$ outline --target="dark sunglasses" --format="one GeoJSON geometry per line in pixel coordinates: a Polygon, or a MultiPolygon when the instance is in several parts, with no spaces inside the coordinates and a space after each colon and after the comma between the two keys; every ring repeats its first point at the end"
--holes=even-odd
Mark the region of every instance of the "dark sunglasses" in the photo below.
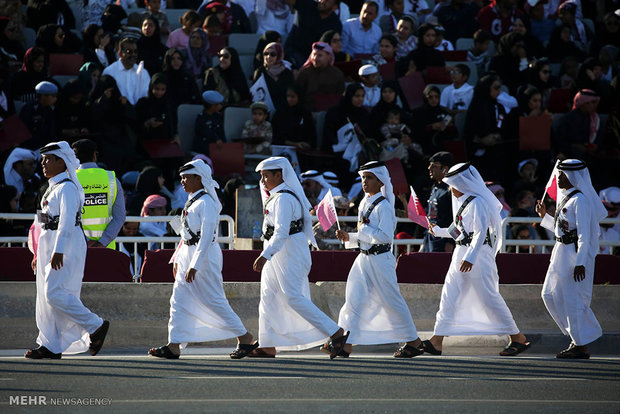
{"type": "Polygon", "coordinates": [[[273,57],[277,57],[277,53],[275,52],[264,52],[263,54],[266,58],[266,56],[273,57]]]}
{"type": "Polygon", "coordinates": [[[222,54],[217,54],[218,58],[223,59],[228,59],[232,56],[230,54],[226,53],[222,54]]]}

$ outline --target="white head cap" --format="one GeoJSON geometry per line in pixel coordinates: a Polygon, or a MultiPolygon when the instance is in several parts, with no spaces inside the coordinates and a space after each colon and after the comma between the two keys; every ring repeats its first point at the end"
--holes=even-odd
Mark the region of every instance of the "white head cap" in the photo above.
{"type": "Polygon", "coordinates": [[[80,165],[79,161],[70,145],[65,141],[61,141],[59,142],[52,142],[43,147],[39,150],[42,155],[47,155],[49,154],[54,155],[62,159],[65,163],[67,173],[76,186],[80,197],[82,206],[84,202],[84,191],[77,177],[76,171],[80,165]]]}
{"type": "Polygon", "coordinates": [[[372,161],[365,164],[359,168],[358,174],[359,174],[361,178],[364,172],[369,172],[375,175],[377,178],[383,185],[381,188],[381,192],[384,197],[389,201],[393,208],[395,203],[395,198],[389,172],[384,162],[378,161],[372,161]]]}
{"type": "Polygon", "coordinates": [[[217,194],[216,189],[219,188],[219,184],[212,178],[212,174],[210,166],[206,162],[201,159],[197,159],[183,165],[179,170],[179,175],[194,174],[200,176],[203,187],[207,193],[213,200],[217,206],[218,214],[221,210],[222,206],[217,194]]]}

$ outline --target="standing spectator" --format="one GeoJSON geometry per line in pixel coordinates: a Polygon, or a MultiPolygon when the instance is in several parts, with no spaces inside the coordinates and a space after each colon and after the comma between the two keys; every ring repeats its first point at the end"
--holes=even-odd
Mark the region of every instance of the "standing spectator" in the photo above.
{"type": "Polygon", "coordinates": [[[99,64],[103,67],[107,67],[111,63],[115,61],[115,57],[113,49],[110,44],[110,34],[104,32],[100,25],[93,24],[89,24],[83,31],[82,37],[83,41],[82,53],[84,56],[84,63],[95,62],[99,64]]]}
{"type": "Polygon", "coordinates": [[[120,59],[104,69],[103,75],[110,75],[115,81],[122,96],[133,106],[140,98],[148,95],[150,79],[149,72],[145,69],[143,64],[138,65],[136,64],[138,52],[137,44],[135,40],[130,38],[124,38],[119,43],[118,52],[120,59]]]}
{"type": "Polygon", "coordinates": [[[176,128],[176,114],[167,95],[168,85],[166,76],[161,73],[156,73],[151,80],[148,96],[140,99],[135,106],[138,137],[141,141],[156,139],[164,139],[169,140],[178,139],[176,128]]]}
{"type": "Polygon", "coordinates": [[[168,48],[185,49],[189,40],[189,36],[195,29],[200,27],[203,20],[195,10],[187,10],[179,20],[182,26],[181,28],[176,29],[170,33],[166,45],[168,48]]]}
{"type": "Polygon", "coordinates": [[[144,19],[150,17],[157,21],[159,29],[158,35],[165,36],[169,34],[170,25],[166,14],[160,10],[161,4],[161,0],[145,0],[147,11],[143,12],[141,17],[144,19]]]}
{"type": "Polygon", "coordinates": [[[275,111],[272,119],[273,135],[273,143],[279,145],[288,145],[295,146],[297,150],[304,150],[315,149],[316,145],[316,132],[311,112],[303,105],[303,95],[297,86],[293,85],[288,88],[286,97],[287,105],[275,111]]]}
{"type": "Polygon", "coordinates": [[[207,70],[204,83],[204,90],[217,90],[224,98],[224,105],[247,105],[251,101],[251,97],[247,81],[247,77],[242,69],[238,53],[233,47],[225,47],[219,51],[218,55],[219,63],[216,67],[210,68],[207,70]]]}
{"type": "Polygon", "coordinates": [[[292,71],[286,68],[283,62],[283,53],[282,46],[277,43],[270,43],[265,48],[263,52],[263,66],[259,67],[254,73],[253,80],[255,81],[259,79],[263,74],[275,109],[281,108],[286,105],[286,91],[288,87],[294,83],[294,77],[292,71]]]}
{"type": "Polygon", "coordinates": [[[159,24],[156,18],[147,15],[142,22],[141,31],[142,34],[137,43],[138,51],[138,61],[143,62],[145,68],[149,74],[155,74],[162,71],[163,59],[167,49],[161,42],[159,24]]]}
{"type": "Polygon", "coordinates": [[[332,49],[327,43],[321,42],[316,42],[308,59],[299,72],[297,78],[296,83],[300,88],[306,99],[305,104],[307,109],[314,110],[315,108],[313,98],[315,94],[342,94],[344,90],[344,75],[341,70],[333,66],[334,62],[334,55],[332,49]]]}
{"type": "Polygon", "coordinates": [[[211,65],[211,58],[209,52],[209,40],[206,32],[200,28],[198,28],[191,32],[186,48],[184,51],[185,55],[186,67],[189,73],[193,75],[195,79],[203,79],[205,72],[211,65]]]}
{"type": "Polygon", "coordinates": [[[438,21],[445,29],[445,38],[455,44],[458,38],[469,38],[473,37],[474,33],[478,28],[476,16],[478,15],[479,9],[477,2],[464,0],[453,0],[443,4],[435,11],[438,21]]]}
{"type": "Polygon", "coordinates": [[[397,41],[396,59],[400,59],[407,55],[417,47],[417,36],[414,35],[415,23],[413,18],[409,16],[402,16],[397,23],[395,34],[397,41]]]}
{"type": "Polygon", "coordinates": [[[427,67],[445,67],[445,60],[442,53],[435,49],[436,35],[436,30],[434,26],[425,23],[418,28],[418,46],[404,58],[398,62],[397,75],[402,76],[408,71],[409,61],[413,61],[418,72],[425,73],[427,67]]]}
{"type": "Polygon", "coordinates": [[[479,75],[486,73],[487,64],[490,62],[491,56],[489,50],[492,39],[491,33],[481,30],[477,30],[473,37],[474,43],[473,47],[468,50],[467,57],[467,61],[472,62],[476,65],[477,71],[479,75]]]}
{"type": "Polygon", "coordinates": [[[334,30],[327,30],[321,37],[319,41],[326,43],[331,47],[334,55],[334,62],[346,62],[352,60],[352,56],[342,50],[342,40],[341,33],[334,30]]]}
{"type": "Polygon", "coordinates": [[[521,10],[517,9],[516,5],[517,1],[515,0],[498,0],[485,6],[478,12],[478,20],[480,28],[492,34],[496,41],[509,32],[512,26],[514,19],[522,14],[521,10]]]}
{"type": "Polygon", "coordinates": [[[167,95],[171,108],[175,114],[179,105],[184,104],[195,104],[201,101],[201,97],[198,88],[194,79],[184,67],[184,59],[182,54],[177,48],[169,48],[164,57],[163,70],[162,72],[166,77],[168,81],[167,95]]]}
{"type": "Polygon", "coordinates": [[[527,81],[527,70],[528,66],[527,55],[522,35],[516,32],[510,32],[503,36],[500,40],[498,47],[498,54],[491,59],[489,70],[497,73],[501,73],[503,79],[511,94],[516,94],[517,88],[522,85],[527,81]]]}
{"type": "Polygon", "coordinates": [[[269,114],[268,107],[262,102],[254,102],[250,107],[252,115],[252,119],[246,121],[243,128],[241,138],[244,144],[244,154],[271,154],[271,145],[273,134],[271,123],[268,120],[269,114]]]}
{"type": "MultiPolygon", "coordinates": [[[[449,227],[453,219],[452,204],[452,199],[449,185],[442,181],[453,163],[453,155],[448,152],[438,152],[430,157],[428,169],[430,178],[433,182],[433,184],[428,201],[427,213],[429,221],[432,225],[436,225],[443,228],[449,227]]],[[[455,246],[454,241],[446,238],[437,237],[426,230],[424,237],[424,241],[419,252],[452,252],[455,246]]]]}
{"type": "Polygon", "coordinates": [[[36,86],[37,101],[27,103],[22,109],[19,116],[29,129],[31,133],[32,137],[20,145],[24,147],[32,149],[37,149],[53,141],[57,135],[57,114],[55,106],[57,99],[58,87],[53,83],[47,81],[43,81],[36,86]]]}
{"type": "Polygon", "coordinates": [[[220,112],[222,107],[223,97],[218,91],[207,91],[202,94],[204,105],[203,112],[197,117],[195,125],[195,133],[194,138],[193,151],[203,154],[209,155],[209,145],[213,143],[221,144],[226,141],[223,125],[223,117],[220,112]]]}
{"type": "Polygon", "coordinates": [[[472,98],[474,88],[467,83],[470,75],[470,70],[468,66],[464,64],[457,64],[451,71],[451,76],[453,83],[441,91],[440,105],[449,110],[455,112],[462,112],[468,109],[472,98]]]}
{"type": "Polygon", "coordinates": [[[353,56],[356,54],[376,54],[379,50],[379,41],[382,35],[381,28],[374,22],[378,15],[378,5],[373,1],[366,1],[362,7],[359,18],[350,18],[343,26],[342,33],[343,50],[353,56]]]}
{"type": "Polygon", "coordinates": [[[14,101],[17,100],[25,102],[31,102],[36,101],[37,97],[35,91],[35,86],[43,81],[52,80],[48,76],[45,64],[45,50],[35,47],[27,50],[24,56],[23,64],[20,70],[11,77],[9,89],[9,98],[14,101]]]}

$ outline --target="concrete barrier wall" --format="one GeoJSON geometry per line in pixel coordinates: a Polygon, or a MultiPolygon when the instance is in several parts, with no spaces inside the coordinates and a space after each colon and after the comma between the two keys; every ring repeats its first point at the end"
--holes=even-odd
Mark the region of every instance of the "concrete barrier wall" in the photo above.
{"type": "MultiPolygon", "coordinates": [[[[157,283],[143,284],[111,283],[84,283],[81,297],[84,304],[94,312],[111,321],[111,329],[105,345],[117,347],[151,346],[165,344],[167,340],[167,324],[169,313],[169,300],[172,290],[172,284],[157,283]]],[[[0,348],[26,348],[34,346],[37,335],[35,316],[36,286],[34,282],[0,282],[0,348]]],[[[500,291],[512,312],[518,326],[524,333],[550,333],[559,334],[559,330],[548,314],[540,297],[541,285],[500,285],[500,291]]],[[[442,285],[430,284],[401,284],[400,289],[409,306],[415,323],[419,331],[432,331],[439,304],[442,285]]],[[[238,314],[249,331],[257,335],[258,323],[259,283],[243,282],[225,283],[225,291],[232,307],[238,314]]],[[[620,333],[620,286],[616,285],[594,286],[592,308],[606,333],[620,333]]],[[[345,282],[320,282],[311,286],[311,292],[314,303],[333,319],[337,320],[339,311],[344,302],[345,282]]],[[[212,346],[233,346],[236,342],[232,339],[208,344],[212,346]]]]}

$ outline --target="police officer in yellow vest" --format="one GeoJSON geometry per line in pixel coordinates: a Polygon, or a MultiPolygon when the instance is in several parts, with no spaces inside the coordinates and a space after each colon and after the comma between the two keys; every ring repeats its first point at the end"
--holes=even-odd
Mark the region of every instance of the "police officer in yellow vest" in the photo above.
{"type": "Polygon", "coordinates": [[[98,167],[97,163],[97,148],[94,141],[87,139],[82,139],[75,142],[72,146],[80,163],[77,176],[84,190],[85,200],[82,216],[83,229],[88,240],[88,247],[102,247],[115,248],[115,240],[126,218],[124,194],[120,183],[116,177],[114,171],[108,171],[98,167]]]}

